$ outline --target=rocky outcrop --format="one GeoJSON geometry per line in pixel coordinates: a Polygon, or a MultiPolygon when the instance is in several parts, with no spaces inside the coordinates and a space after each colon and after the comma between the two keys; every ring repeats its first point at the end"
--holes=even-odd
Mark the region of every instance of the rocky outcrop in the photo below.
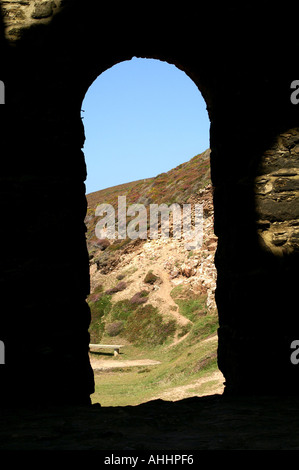
{"type": "Polygon", "coordinates": [[[214,259],[217,246],[217,238],[214,232],[213,191],[210,183],[205,189],[200,190],[197,196],[192,196],[188,201],[191,205],[196,204],[203,204],[203,238],[202,245],[199,249],[186,251],[186,245],[184,240],[178,242],[178,250],[185,254],[183,263],[178,265],[176,259],[169,259],[165,264],[165,268],[169,273],[175,284],[182,282],[188,285],[197,292],[207,295],[207,305],[209,310],[216,310],[215,294],[217,273],[215,268],[214,259]]]}
{"type": "MultiPolygon", "coordinates": [[[[217,274],[214,259],[217,246],[217,238],[214,233],[213,193],[211,184],[209,184],[196,195],[192,196],[188,201],[193,212],[194,204],[203,204],[203,234],[202,247],[193,250],[182,236],[178,239],[171,237],[167,238],[160,236],[156,241],[148,238],[146,242],[139,240],[128,241],[116,251],[102,253],[102,240],[98,240],[98,248],[95,252],[95,243],[90,244],[90,249],[93,255],[90,261],[91,268],[95,263],[98,270],[91,269],[91,282],[92,288],[96,286],[100,278],[103,283],[103,277],[99,277],[97,273],[108,276],[118,272],[120,273],[125,269],[131,266],[132,254],[139,260],[135,265],[138,272],[142,273],[146,268],[148,261],[152,259],[151,269],[144,278],[145,283],[159,279],[152,270],[163,270],[171,281],[169,285],[169,296],[171,288],[180,284],[188,286],[199,295],[206,295],[208,311],[213,311],[217,310],[215,299],[216,280],[217,274]]],[[[173,233],[172,221],[170,221],[170,232],[173,233]]],[[[88,220],[87,225],[93,220],[88,220]]],[[[141,288],[139,285],[136,289],[141,288]]]]}

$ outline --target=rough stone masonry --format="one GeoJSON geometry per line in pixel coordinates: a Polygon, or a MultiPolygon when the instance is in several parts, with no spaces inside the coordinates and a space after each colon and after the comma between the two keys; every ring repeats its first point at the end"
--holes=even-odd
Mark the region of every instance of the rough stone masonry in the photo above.
{"type": "Polygon", "coordinates": [[[0,107],[1,203],[1,302],[0,339],[5,345],[5,365],[0,366],[0,405],[23,403],[89,403],[94,384],[88,354],[90,313],[86,301],[89,290],[89,271],[84,222],[86,211],[85,185],[86,171],[83,151],[84,129],[80,114],[82,101],[91,83],[104,71],[118,63],[136,56],[164,60],[180,68],[193,80],[205,99],[211,123],[210,139],[215,231],[218,243],[215,259],[217,278],[215,297],[219,314],[219,333],[218,364],[225,377],[225,395],[297,394],[299,389],[298,369],[290,360],[290,345],[299,335],[298,297],[298,193],[299,107],[290,101],[291,83],[298,78],[297,66],[298,36],[290,14],[281,5],[265,12],[252,6],[235,8],[200,4],[195,13],[186,6],[168,9],[165,14],[151,6],[142,11],[126,5],[116,6],[88,0],[22,1],[1,0],[0,28],[1,80],[5,85],[5,105],[0,107]]]}

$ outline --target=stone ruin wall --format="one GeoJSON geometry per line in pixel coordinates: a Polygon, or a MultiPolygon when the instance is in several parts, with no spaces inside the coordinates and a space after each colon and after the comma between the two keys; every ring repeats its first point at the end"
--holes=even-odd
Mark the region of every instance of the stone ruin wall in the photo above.
{"type": "Polygon", "coordinates": [[[50,0],[42,1],[20,0],[11,1],[11,0],[1,1],[3,20],[5,27],[5,35],[8,40],[15,41],[21,38],[23,30],[38,24],[46,24],[50,22],[52,17],[62,8],[63,0],[50,0]]]}
{"type": "Polygon", "coordinates": [[[1,108],[1,203],[3,217],[1,255],[4,275],[0,281],[7,305],[3,305],[0,330],[6,349],[7,364],[2,370],[2,402],[18,400],[18,380],[27,384],[24,400],[69,402],[70,391],[75,402],[87,402],[93,390],[93,376],[88,360],[88,329],[90,314],[85,299],[89,291],[88,255],[86,249],[84,219],[86,212],[85,186],[86,170],[83,151],[84,130],[80,115],[81,104],[88,87],[101,72],[121,61],[136,56],[166,60],[182,69],[193,79],[205,98],[211,122],[211,167],[216,235],[218,240],[215,262],[217,273],[216,299],[220,324],[219,333],[218,364],[226,379],[226,392],[234,394],[293,393],[298,389],[298,372],[290,360],[290,342],[298,337],[299,323],[297,307],[298,215],[298,161],[299,131],[298,108],[290,103],[290,83],[297,78],[294,54],[298,40],[289,27],[287,35],[272,35],[282,20],[280,11],[275,23],[248,8],[245,24],[241,15],[235,22],[232,12],[208,12],[207,20],[201,22],[199,35],[197,22],[184,30],[182,15],[186,13],[186,22],[191,22],[190,12],[182,12],[172,20],[161,18],[152,10],[137,23],[130,12],[105,12],[96,2],[71,0],[17,1],[1,0],[0,43],[6,102],[1,108]],[[14,349],[18,342],[26,360],[26,369],[19,371],[20,353],[14,349]],[[209,41],[211,24],[221,41],[209,41]],[[281,58],[287,66],[278,68],[277,63],[281,58]],[[65,258],[66,247],[74,256],[65,258]],[[67,348],[65,344],[75,344],[76,348],[67,348]]]}

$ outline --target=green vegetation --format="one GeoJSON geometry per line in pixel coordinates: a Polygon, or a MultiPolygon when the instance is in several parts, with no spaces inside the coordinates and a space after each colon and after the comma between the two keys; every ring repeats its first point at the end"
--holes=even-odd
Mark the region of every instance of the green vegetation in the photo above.
{"type": "Polygon", "coordinates": [[[202,296],[200,297],[193,292],[189,289],[185,289],[180,285],[176,287],[170,292],[172,297],[179,307],[180,313],[191,321],[195,323],[201,315],[206,315],[206,297],[202,296]]]}
{"type": "Polygon", "coordinates": [[[160,397],[166,400],[173,400],[187,396],[214,394],[215,387],[221,385],[221,381],[215,379],[214,373],[218,371],[217,360],[217,336],[211,337],[210,341],[199,341],[189,335],[186,339],[171,348],[160,345],[151,348],[128,345],[123,350],[122,355],[111,359],[120,363],[120,368],[107,371],[95,372],[95,392],[91,397],[93,403],[99,402],[103,406],[117,406],[136,405],[160,397]],[[121,360],[132,360],[145,359],[160,361],[158,365],[148,365],[122,368],[121,360]]]}
{"type": "Polygon", "coordinates": [[[128,317],[132,314],[136,307],[135,305],[131,303],[129,299],[124,299],[126,300],[122,300],[115,303],[114,304],[111,311],[111,317],[110,315],[111,320],[115,321],[119,320],[123,321],[127,321],[128,317]]]}
{"type": "Polygon", "coordinates": [[[123,331],[124,327],[124,322],[122,321],[118,321],[116,322],[107,324],[105,328],[105,332],[106,332],[108,336],[112,337],[117,336],[123,331]]]}
{"type": "Polygon", "coordinates": [[[146,345],[149,347],[165,344],[171,340],[177,331],[179,337],[185,335],[188,331],[190,338],[198,340],[203,339],[216,332],[218,325],[218,318],[215,312],[208,313],[206,306],[206,296],[201,296],[197,295],[189,289],[180,285],[174,288],[171,292],[171,296],[178,305],[180,314],[190,320],[190,324],[180,328],[170,314],[168,319],[163,318],[158,309],[154,307],[149,303],[145,304],[148,300],[148,292],[145,290],[138,292],[130,299],[126,299],[112,303],[112,293],[125,289],[125,285],[122,280],[116,287],[103,292],[103,288],[100,284],[89,297],[88,302],[91,312],[91,322],[89,331],[93,342],[100,342],[105,331],[111,336],[115,336],[120,335],[125,338],[130,342],[137,346],[146,345]],[[114,326],[107,327],[105,330],[105,324],[114,326]]]}
{"type": "Polygon", "coordinates": [[[120,368],[95,373],[95,392],[92,396],[92,402],[99,402],[104,406],[112,406],[135,405],[165,395],[165,399],[173,399],[179,391],[187,396],[214,393],[215,386],[220,384],[215,379],[214,373],[218,371],[217,362],[217,339],[218,317],[216,312],[207,313],[205,296],[197,296],[187,288],[180,285],[172,290],[171,295],[179,307],[180,313],[190,320],[190,324],[182,328],[169,315],[167,319],[160,314],[158,310],[149,303],[145,305],[136,305],[127,299],[112,303],[111,296],[103,295],[103,290],[99,289],[102,297],[91,305],[99,303],[101,315],[92,317],[97,322],[100,318],[103,340],[113,337],[114,342],[126,345],[120,355],[116,357],[104,355],[101,360],[112,360],[120,363],[120,368]],[[143,359],[159,361],[157,365],[122,368],[121,361],[143,359]],[[181,336],[181,341],[174,342],[176,333],[178,340],[181,336]]]}
{"type": "Polygon", "coordinates": [[[106,332],[109,336],[118,336],[119,334],[130,342],[136,345],[146,345],[150,347],[165,343],[168,339],[174,335],[176,328],[176,324],[174,320],[165,320],[159,313],[157,308],[154,308],[151,304],[143,305],[147,300],[148,291],[140,291],[131,298],[112,303],[111,296],[106,293],[102,293],[101,288],[97,294],[93,293],[89,298],[88,302],[91,310],[91,324],[89,329],[91,336],[91,342],[95,343],[101,341],[106,332]]]}
{"type": "Polygon", "coordinates": [[[155,309],[151,304],[138,308],[128,319],[126,327],[126,336],[128,340],[138,346],[147,346],[148,348],[165,343],[168,339],[174,335],[176,328],[176,324],[174,320],[165,321],[156,308],[155,309]]]}
{"type": "Polygon", "coordinates": [[[189,340],[202,340],[211,335],[216,333],[218,326],[218,316],[216,312],[207,313],[206,300],[206,296],[198,296],[188,288],[184,288],[181,284],[171,291],[171,295],[172,297],[179,307],[179,312],[192,322],[192,327],[190,329],[189,340]]]}
{"type": "Polygon", "coordinates": [[[106,315],[110,312],[111,306],[111,296],[105,294],[101,294],[98,298],[92,297],[96,300],[89,300],[88,304],[90,308],[91,314],[91,322],[89,331],[90,333],[90,339],[91,343],[100,343],[104,330],[104,320],[106,315]]]}

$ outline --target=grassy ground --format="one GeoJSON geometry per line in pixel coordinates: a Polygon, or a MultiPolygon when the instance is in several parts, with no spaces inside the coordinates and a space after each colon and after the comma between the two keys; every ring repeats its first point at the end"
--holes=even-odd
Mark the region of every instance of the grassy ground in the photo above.
{"type": "MultiPolygon", "coordinates": [[[[149,359],[161,362],[157,365],[151,366],[117,368],[106,371],[95,371],[95,392],[92,396],[92,403],[99,403],[103,406],[115,406],[136,405],[154,399],[160,398],[173,401],[195,395],[199,396],[218,393],[222,383],[217,364],[217,333],[213,333],[204,338],[200,338],[192,329],[183,341],[174,346],[166,345],[146,349],[129,345],[124,348],[122,354],[115,358],[111,355],[96,355],[99,358],[121,364],[123,360],[149,359]]],[[[90,355],[95,357],[94,353],[90,355]]]]}
{"type": "Polygon", "coordinates": [[[182,326],[161,316],[158,310],[149,304],[133,304],[128,300],[111,303],[111,297],[104,294],[100,287],[98,293],[93,294],[95,301],[91,303],[92,318],[92,333],[96,333],[92,342],[107,344],[124,344],[121,354],[115,357],[111,353],[90,352],[91,362],[95,371],[95,392],[92,396],[92,403],[99,403],[103,406],[115,406],[136,405],[154,399],[160,398],[172,401],[190,396],[218,393],[224,381],[217,367],[217,339],[218,317],[217,312],[208,312],[206,305],[206,297],[194,294],[188,287],[178,286],[169,293],[179,309],[179,313],[190,321],[187,325],[182,326]],[[138,366],[133,362],[140,360],[159,361],[159,364],[138,366]]]}

